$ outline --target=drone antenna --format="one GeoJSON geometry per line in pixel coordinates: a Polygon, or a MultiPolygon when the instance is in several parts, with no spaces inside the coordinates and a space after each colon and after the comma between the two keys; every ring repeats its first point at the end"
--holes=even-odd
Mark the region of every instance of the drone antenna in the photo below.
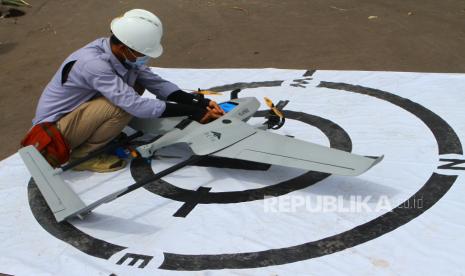
{"type": "Polygon", "coordinates": [[[238,97],[238,93],[241,92],[241,89],[236,89],[232,91],[231,94],[230,98],[231,100],[239,98],[238,97]]]}

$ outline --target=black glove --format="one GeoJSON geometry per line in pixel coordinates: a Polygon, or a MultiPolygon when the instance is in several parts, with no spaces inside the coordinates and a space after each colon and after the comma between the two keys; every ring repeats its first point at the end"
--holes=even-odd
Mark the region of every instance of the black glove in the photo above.
{"type": "Polygon", "coordinates": [[[187,116],[191,119],[199,122],[204,117],[208,110],[205,108],[193,105],[179,103],[177,104],[166,102],[166,108],[165,110],[160,117],[170,117],[183,116],[187,116]]]}
{"type": "Polygon", "coordinates": [[[205,108],[209,106],[210,100],[203,97],[205,96],[201,94],[193,94],[185,92],[181,90],[179,90],[172,93],[167,97],[167,101],[175,102],[177,103],[189,105],[194,105],[200,107],[205,108]]]}

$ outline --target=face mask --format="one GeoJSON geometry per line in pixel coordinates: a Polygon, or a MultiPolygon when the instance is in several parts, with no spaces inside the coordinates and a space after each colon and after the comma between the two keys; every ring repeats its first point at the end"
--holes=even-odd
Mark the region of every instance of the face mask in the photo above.
{"type": "Polygon", "coordinates": [[[131,50],[130,49],[131,54],[137,59],[134,61],[130,61],[126,56],[123,52],[123,54],[125,58],[125,63],[129,65],[132,69],[133,68],[147,64],[147,62],[151,59],[149,58],[151,57],[147,56],[138,57],[133,54],[131,50]]]}
{"type": "Polygon", "coordinates": [[[136,61],[132,62],[126,59],[126,63],[133,67],[139,66],[147,64],[147,63],[150,59],[150,57],[148,56],[144,56],[142,57],[138,57],[137,56],[136,61]]]}

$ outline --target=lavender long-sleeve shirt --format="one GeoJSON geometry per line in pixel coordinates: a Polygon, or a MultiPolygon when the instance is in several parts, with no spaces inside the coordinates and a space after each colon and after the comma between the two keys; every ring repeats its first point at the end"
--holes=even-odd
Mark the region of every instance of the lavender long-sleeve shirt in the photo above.
{"type": "Polygon", "coordinates": [[[164,111],[166,107],[164,100],[173,92],[179,90],[179,87],[155,74],[146,66],[128,69],[111,53],[109,38],[99,38],[73,53],[65,60],[44,90],[39,101],[35,117],[32,121],[33,125],[43,122],[54,122],[95,96],[101,94],[114,104],[134,116],[144,118],[152,118],[159,117],[164,111]],[[133,88],[136,80],[149,91],[156,95],[158,99],[141,98],[133,88]],[[64,66],[72,61],[76,61],[68,75],[66,82],[62,85],[62,73],[64,66]]]}

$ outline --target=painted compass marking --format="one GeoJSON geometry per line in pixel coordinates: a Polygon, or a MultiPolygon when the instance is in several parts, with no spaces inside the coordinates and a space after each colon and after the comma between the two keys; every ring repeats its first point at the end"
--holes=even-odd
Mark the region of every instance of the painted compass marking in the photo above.
{"type": "MultiPolygon", "coordinates": [[[[315,241],[289,247],[253,252],[231,254],[191,255],[164,252],[164,262],[158,268],[172,270],[182,270],[186,271],[229,268],[234,269],[263,267],[300,261],[319,257],[337,252],[377,238],[392,231],[414,219],[430,208],[444,196],[457,179],[458,175],[444,175],[433,171],[430,177],[420,189],[406,201],[387,213],[347,231],[315,241]],[[402,208],[409,202],[417,198],[423,198],[423,208],[402,208]]],[[[439,155],[452,154],[463,154],[462,145],[455,131],[440,117],[426,108],[408,99],[377,89],[343,83],[321,82],[319,87],[371,96],[395,105],[409,112],[425,123],[433,134],[438,145],[439,155]]],[[[57,238],[66,242],[87,254],[104,259],[108,259],[113,255],[127,248],[126,247],[113,244],[87,235],[69,223],[57,224],[32,179],[28,186],[28,192],[31,209],[34,215],[43,228],[57,238]]],[[[233,203],[241,196],[228,196],[224,203],[233,203]]],[[[261,87],[256,82],[251,85],[240,83],[239,87],[261,87]]],[[[267,82],[268,87],[282,85],[282,80],[274,83],[267,82]]],[[[461,162],[454,158],[453,164],[449,166],[455,168],[461,162]]],[[[227,90],[238,88],[235,84],[227,85],[227,90]]],[[[207,204],[215,198],[197,202],[207,204]]],[[[314,72],[307,71],[304,76],[311,76],[314,72]]],[[[175,187],[174,192],[165,195],[173,195],[178,191],[175,187]]],[[[329,134],[329,138],[334,140],[334,134],[329,134]]],[[[186,202],[190,202],[188,196],[184,195],[186,202]]],[[[213,194],[203,189],[202,193],[213,194]]],[[[145,260],[150,260],[149,256],[143,256],[145,260]]],[[[245,199],[254,198],[249,195],[245,199]]],[[[448,168],[443,165],[441,169],[448,168]]],[[[293,180],[289,180],[291,186],[293,180]]],[[[440,159],[446,161],[450,159],[440,159]]]]}

